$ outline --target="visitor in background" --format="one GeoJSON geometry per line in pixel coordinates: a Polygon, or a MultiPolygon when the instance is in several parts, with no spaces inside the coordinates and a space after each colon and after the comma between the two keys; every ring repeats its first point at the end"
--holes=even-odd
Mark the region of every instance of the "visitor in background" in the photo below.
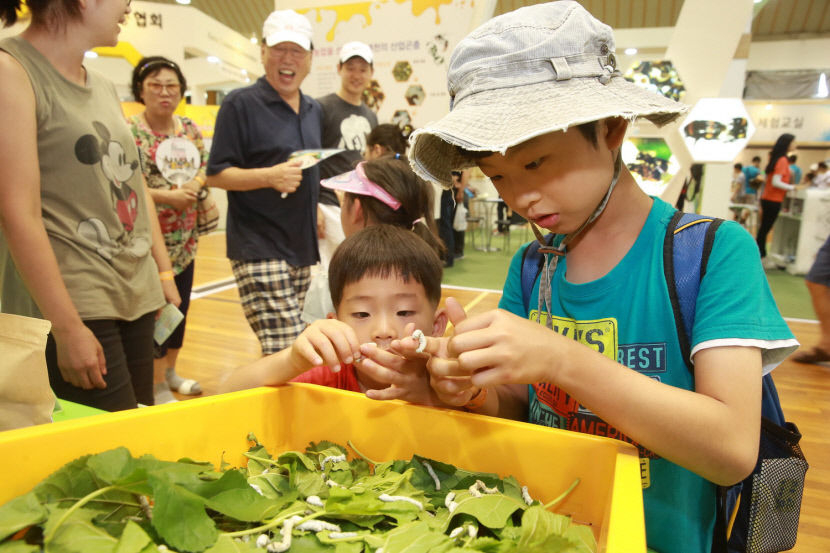
{"type": "Polygon", "coordinates": [[[165,342],[156,348],[154,363],[154,392],[156,404],[176,401],[170,390],[186,395],[199,395],[202,391],[198,381],[178,375],[175,368],[179,353],[183,344],[191,291],[193,284],[198,237],[196,225],[198,200],[206,181],[205,170],[207,155],[200,130],[191,119],[174,114],[187,88],[186,80],[179,66],[171,60],[160,56],[154,56],[141,59],[132,72],[131,88],[135,99],[146,107],[142,112],[128,119],[132,134],[142,155],[142,171],[155,207],[172,267],[173,278],[181,298],[179,309],[185,317],[165,342]]]}
{"type": "MultiPolygon", "coordinates": [[[[373,52],[367,44],[355,41],[344,44],[340,50],[337,71],[340,81],[340,87],[338,91],[317,99],[323,111],[322,148],[342,149],[346,151],[323,160],[319,165],[321,180],[353,170],[361,158],[366,146],[366,137],[378,123],[376,115],[363,101],[363,92],[369,86],[373,73],[373,52]]],[[[317,223],[318,228],[319,252],[322,270],[326,270],[333,251],[345,237],[340,222],[340,205],[334,192],[323,187],[319,192],[317,223]]]]}
{"type": "Polygon", "coordinates": [[[800,363],[821,363],[830,361],[830,235],[828,237],[817,253],[815,260],[805,278],[805,283],[810,295],[813,307],[818,319],[820,332],[819,340],[812,348],[798,352],[792,356],[793,360],[800,363]]]}
{"type": "Polygon", "coordinates": [[[766,177],[765,182],[760,198],[760,204],[761,219],[756,237],[756,241],[765,270],[778,267],[773,260],[767,258],[766,242],[769,234],[779,214],[784,198],[789,190],[794,190],[795,186],[790,183],[791,175],[789,164],[788,153],[795,149],[795,138],[793,134],[785,133],[778,137],[769,155],[769,161],[765,168],[766,177]]]}
{"type": "Polygon", "coordinates": [[[365,160],[371,160],[389,154],[402,156],[406,154],[408,133],[395,124],[385,123],[377,126],[368,134],[366,141],[366,148],[363,153],[365,160]]]}
{"type": "Polygon", "coordinates": [[[758,190],[763,186],[764,181],[760,165],[762,160],[760,156],[754,156],[751,161],[751,165],[743,166],[742,170],[743,170],[745,177],[745,184],[744,193],[747,199],[751,198],[751,203],[757,203],[758,190]]]}
{"type": "Polygon", "coordinates": [[[792,184],[797,185],[801,184],[802,174],[802,170],[797,164],[797,160],[798,158],[796,154],[791,154],[788,158],[792,179],[792,184]]]}
{"type": "Polygon", "coordinates": [[[224,100],[219,110],[207,169],[208,185],[228,190],[227,249],[247,320],[258,337],[264,356],[291,345],[305,327],[301,314],[313,267],[319,259],[316,221],[319,186],[319,171],[317,165],[301,170],[301,160],[288,160],[294,151],[321,148],[322,111],[318,103],[301,92],[300,86],[310,71],[312,59],[312,28],[307,18],[291,10],[276,10],[264,22],[261,52],[265,74],[250,86],[233,90],[224,100]]]}

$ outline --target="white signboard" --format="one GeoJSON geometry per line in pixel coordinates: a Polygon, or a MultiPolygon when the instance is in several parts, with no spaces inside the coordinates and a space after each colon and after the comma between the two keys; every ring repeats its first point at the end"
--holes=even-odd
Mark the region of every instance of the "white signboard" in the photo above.
{"type": "Polygon", "coordinates": [[[731,162],[746,146],[754,131],[754,127],[741,99],[735,98],[704,98],[699,100],[681,125],[679,130],[695,162],[731,162]]]}
{"type": "Polygon", "coordinates": [[[449,109],[446,76],[450,55],[455,44],[469,32],[475,9],[471,2],[463,0],[430,0],[415,2],[407,0],[400,2],[381,2],[346,4],[295,9],[310,19],[314,30],[314,55],[311,73],[303,83],[302,92],[315,98],[335,92],[341,87],[337,70],[339,49],[346,42],[357,40],[369,44],[375,55],[373,84],[368,95],[368,104],[377,112],[379,123],[410,123],[416,128],[445,115],[449,109]]]}
{"type": "Polygon", "coordinates": [[[779,102],[747,101],[746,108],[756,128],[755,133],[752,137],[752,142],[759,144],[773,144],[781,134],[787,133],[793,134],[799,143],[830,142],[830,103],[806,102],[791,102],[783,103],[779,102]]]}

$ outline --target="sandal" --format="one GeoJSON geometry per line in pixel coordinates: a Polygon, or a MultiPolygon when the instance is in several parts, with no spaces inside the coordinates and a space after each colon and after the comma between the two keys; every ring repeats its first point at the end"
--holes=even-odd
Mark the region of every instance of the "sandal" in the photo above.
{"type": "Polygon", "coordinates": [[[198,381],[191,379],[183,379],[176,385],[169,385],[172,390],[184,395],[198,395],[202,393],[200,385],[198,381]]]}
{"type": "Polygon", "coordinates": [[[165,377],[170,389],[184,395],[198,395],[202,393],[202,390],[198,381],[191,379],[181,377],[176,373],[174,368],[168,368],[166,371],[165,377]]]}
{"type": "Polygon", "coordinates": [[[830,361],[830,353],[818,347],[813,347],[812,349],[793,355],[791,359],[796,362],[801,363],[815,364],[830,361]]]}

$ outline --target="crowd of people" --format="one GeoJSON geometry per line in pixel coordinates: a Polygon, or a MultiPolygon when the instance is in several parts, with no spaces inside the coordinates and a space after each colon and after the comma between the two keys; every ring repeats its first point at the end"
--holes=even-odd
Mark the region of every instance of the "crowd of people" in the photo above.
{"type": "MultiPolygon", "coordinates": [[[[365,43],[349,42],[340,49],[338,91],[315,100],[300,90],[312,62],[312,26],[307,18],[291,10],[275,10],[264,22],[261,48],[264,73],[254,84],[230,92],[220,107],[209,153],[194,122],[173,114],[187,86],[179,65],[159,55],[140,60],[133,73],[133,93],[145,111],[125,121],[112,84],[83,65],[83,52],[97,46],[114,46],[130,0],[111,0],[105,8],[78,0],[31,3],[32,23],[21,35],[0,42],[0,95],[0,123],[19,132],[0,135],[0,190],[2,310],[41,317],[53,322],[47,352],[50,383],[58,396],[111,411],[170,400],[169,390],[198,395],[200,383],[179,377],[175,367],[186,323],[162,344],[153,344],[154,319],[159,308],[170,302],[186,315],[198,242],[195,205],[206,186],[227,190],[227,249],[246,318],[262,346],[262,359],[231,372],[223,391],[297,380],[361,392],[375,399],[398,399],[615,437],[633,443],[640,453],[648,545],[658,551],[708,552],[715,538],[716,487],[741,481],[757,463],[762,377],[799,346],[773,301],[760,259],[784,193],[794,187],[788,154],[794,149],[794,136],[783,134],[770,153],[760,194],[762,218],[756,242],[738,223],[721,224],[698,292],[690,359],[684,359],[662,262],[665,232],[676,209],[642,191],[620,157],[629,123],[638,116],[661,126],[677,120],[688,108],[625,80],[615,68],[613,31],[571,0],[534,5],[493,18],[458,43],[449,64],[448,80],[454,84],[452,109],[444,117],[413,132],[408,141],[397,125],[381,124],[361,99],[373,73],[373,52],[365,43]],[[463,205],[466,170],[476,167],[489,177],[508,208],[554,237],[544,241],[542,269],[526,284],[522,247],[512,260],[498,309],[470,317],[452,297],[440,308],[442,268],[457,255],[452,206],[463,205]],[[342,148],[346,153],[305,169],[290,155],[300,149],[342,148]],[[312,266],[325,266],[323,284],[312,285],[312,266]],[[446,198],[435,198],[431,182],[442,185],[446,198]]],[[[14,23],[19,0],[3,0],[0,19],[14,23]]],[[[759,159],[754,171],[739,168],[746,188],[761,175],[759,159]]]]}

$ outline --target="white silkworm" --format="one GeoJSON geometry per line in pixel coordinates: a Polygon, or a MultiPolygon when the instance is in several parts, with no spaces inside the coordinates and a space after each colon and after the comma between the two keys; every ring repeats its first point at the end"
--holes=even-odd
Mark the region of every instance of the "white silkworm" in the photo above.
{"type": "Polygon", "coordinates": [[[280,531],[282,538],[280,542],[270,542],[267,547],[267,551],[270,553],[283,553],[289,549],[291,545],[293,527],[294,521],[290,518],[283,522],[283,526],[280,531]]]}
{"type": "Polygon", "coordinates": [[[448,492],[445,498],[445,505],[448,509],[451,502],[452,503],[455,497],[455,492],[449,491],[451,492],[448,492]]]}
{"type": "MultiPolygon", "coordinates": [[[[304,522],[294,527],[297,529],[305,531],[322,532],[322,531],[339,532],[342,530],[338,525],[321,520],[312,519],[304,522]]],[[[289,519],[292,521],[292,526],[295,525],[304,518],[298,515],[295,515],[289,519]]]]}
{"type": "Polygon", "coordinates": [[[343,539],[354,538],[358,536],[357,532],[331,532],[327,535],[329,539],[343,539]]]}
{"type": "Polygon", "coordinates": [[[433,480],[437,491],[440,491],[441,484],[434,470],[431,466],[427,461],[422,461],[422,463],[425,467],[428,473],[433,480]]]}
{"type": "Polygon", "coordinates": [[[496,488],[488,488],[481,480],[477,480],[473,485],[469,487],[469,491],[472,496],[477,497],[482,497],[482,492],[488,494],[494,494],[500,491],[496,488]]]}
{"type": "Polygon", "coordinates": [[[418,346],[416,349],[416,353],[422,353],[425,349],[427,344],[427,340],[422,330],[416,329],[411,336],[413,339],[418,340],[418,346]]]}
{"type": "Polygon", "coordinates": [[[528,487],[526,486],[521,487],[522,497],[524,501],[527,505],[531,505],[534,501],[530,495],[529,496],[528,487]]]}
{"type": "Polygon", "coordinates": [[[478,531],[478,527],[473,525],[469,525],[468,527],[467,525],[467,531],[470,538],[475,538],[477,535],[478,531]]]}
{"type": "Polygon", "coordinates": [[[270,540],[267,534],[260,534],[257,538],[256,542],[256,546],[259,548],[266,548],[270,541],[270,540]]]}
{"type": "Polygon", "coordinates": [[[325,470],[325,466],[329,461],[333,464],[346,460],[346,455],[344,454],[334,456],[328,456],[323,459],[321,463],[321,470],[325,470]]]}
{"type": "Polygon", "coordinates": [[[346,487],[337,482],[330,479],[327,479],[325,483],[326,483],[327,486],[332,487],[346,487]]]}
{"type": "Polygon", "coordinates": [[[306,502],[311,505],[314,506],[320,507],[324,507],[324,505],[320,497],[315,495],[311,495],[306,498],[306,502]]]}
{"type": "Polygon", "coordinates": [[[259,486],[255,484],[251,483],[249,484],[259,495],[263,495],[264,497],[264,494],[259,486]]]}
{"type": "Polygon", "coordinates": [[[421,510],[423,510],[423,504],[415,499],[405,496],[397,496],[389,495],[384,493],[380,495],[378,499],[384,502],[391,502],[402,501],[410,503],[416,506],[421,510]]]}
{"type": "Polygon", "coordinates": [[[449,535],[450,538],[453,539],[457,537],[464,532],[464,528],[463,526],[459,526],[452,530],[449,535]]]}

